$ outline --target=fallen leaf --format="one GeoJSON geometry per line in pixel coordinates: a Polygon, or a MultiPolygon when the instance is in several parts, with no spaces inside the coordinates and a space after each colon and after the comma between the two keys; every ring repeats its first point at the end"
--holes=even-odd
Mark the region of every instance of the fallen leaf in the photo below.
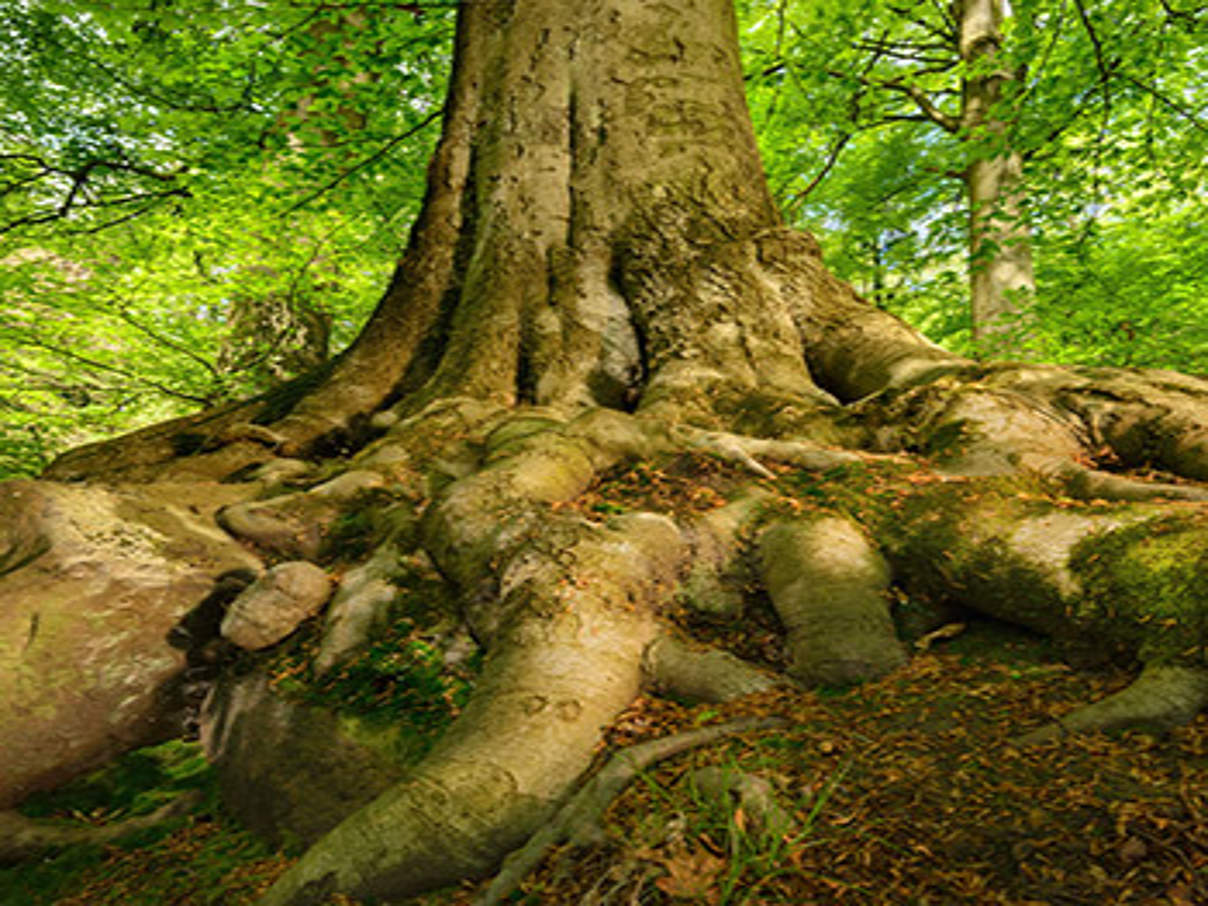
{"type": "Polygon", "coordinates": [[[1119,850],[1119,854],[1122,859],[1128,862],[1134,862],[1145,858],[1148,853],[1148,850],[1144,842],[1135,837],[1129,837],[1121,846],[1119,850]]]}
{"type": "Polygon", "coordinates": [[[709,903],[717,902],[718,892],[714,886],[716,878],[725,867],[725,860],[704,851],[691,852],[685,850],[663,860],[663,866],[668,873],[654,882],[657,888],[672,898],[699,900],[709,903]]]}

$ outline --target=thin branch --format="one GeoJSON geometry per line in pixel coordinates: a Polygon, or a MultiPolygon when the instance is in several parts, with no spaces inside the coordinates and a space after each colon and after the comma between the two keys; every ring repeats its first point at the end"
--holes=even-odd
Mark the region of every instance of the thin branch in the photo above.
{"type": "Polygon", "coordinates": [[[1103,128],[1106,129],[1107,120],[1110,116],[1111,104],[1110,77],[1119,64],[1118,60],[1109,63],[1105,57],[1102,43],[1089,17],[1082,0],[1073,0],[1084,28],[1092,44],[1096,60],[1097,67],[1100,73],[1100,82],[1104,101],[1103,128]]]}
{"type": "Polygon", "coordinates": [[[876,79],[865,76],[856,76],[833,70],[827,70],[827,74],[837,78],[856,78],[864,84],[873,87],[881,88],[901,93],[909,97],[923,114],[933,123],[951,133],[955,133],[960,129],[959,121],[945,113],[934,104],[926,92],[916,86],[894,79],[876,79]]]}
{"type": "Polygon", "coordinates": [[[1015,113],[1011,118],[1012,124],[1016,124],[1025,106],[1025,102],[1033,92],[1036,86],[1040,84],[1040,75],[1048,65],[1059,38],[1063,35],[1064,18],[1066,14],[1066,2],[1062,2],[1060,7],[1057,11],[1057,19],[1050,31],[1050,39],[1044,51],[1040,56],[1039,62],[1035,64],[1026,64],[1024,68],[1030,80],[1030,84],[1025,83],[1022,90],[1011,98],[1012,105],[1015,109],[1015,113]]]}
{"type": "Polygon", "coordinates": [[[371,155],[348,168],[309,195],[284,210],[281,216],[290,214],[307,205],[338,185],[352,174],[373,164],[384,157],[396,146],[420,132],[443,115],[443,109],[438,109],[430,114],[415,126],[403,133],[393,138],[371,155]]]}
{"type": "Polygon", "coordinates": [[[811,194],[834,167],[842,151],[854,136],[854,130],[842,134],[834,143],[823,165],[806,186],[799,192],[795,193],[786,205],[786,212],[790,215],[794,215],[806,198],[811,194]]]}
{"type": "Polygon", "coordinates": [[[497,876],[475,901],[475,906],[496,906],[511,894],[523,879],[541,860],[551,847],[568,840],[580,842],[599,832],[599,820],[607,807],[633,778],[656,763],[681,752],[714,742],[731,734],[784,727],[788,722],[780,718],[761,718],[745,717],[723,724],[710,726],[644,742],[617,752],[600,771],[562,805],[560,809],[520,848],[507,857],[497,876]]]}
{"type": "Polygon", "coordinates": [[[167,396],[204,405],[209,402],[206,398],[191,394],[139,375],[131,371],[84,356],[69,349],[53,345],[35,337],[26,337],[24,341],[28,345],[43,349],[56,355],[79,362],[102,371],[118,374],[140,385],[153,388],[167,396]]]}
{"type": "Polygon", "coordinates": [[[1098,82],[1090,86],[1069,105],[1069,114],[1063,122],[1050,129],[1042,141],[1030,150],[1021,151],[1021,155],[1025,161],[1042,160],[1049,156],[1041,152],[1047,148],[1088,111],[1087,101],[1098,89],[1098,82]]]}
{"type": "Polygon", "coordinates": [[[209,372],[215,380],[221,380],[222,376],[211,362],[196,353],[183,344],[162,335],[137,319],[124,307],[118,307],[118,315],[121,319],[141,333],[163,346],[179,353],[200,365],[209,372]]]}
{"type": "Polygon", "coordinates": [[[1154,87],[1130,75],[1122,74],[1124,79],[1150,95],[1163,104],[1169,107],[1187,120],[1189,124],[1198,130],[1208,132],[1208,125],[1201,121],[1195,112],[1182,105],[1154,87]]]}

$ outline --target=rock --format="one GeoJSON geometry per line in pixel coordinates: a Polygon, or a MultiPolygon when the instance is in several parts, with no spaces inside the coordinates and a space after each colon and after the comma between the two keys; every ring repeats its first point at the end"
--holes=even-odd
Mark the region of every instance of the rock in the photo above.
{"type": "Polygon", "coordinates": [[[380,794],[402,776],[404,766],[389,755],[357,739],[354,721],[340,717],[326,708],[291,700],[275,692],[261,674],[222,679],[206,702],[201,715],[201,740],[208,759],[216,766],[224,806],[252,830],[277,844],[300,841],[309,845],[353,811],[380,794]]]}
{"type": "Polygon", "coordinates": [[[391,410],[382,410],[373,414],[370,419],[370,426],[374,429],[380,431],[385,431],[397,424],[400,419],[399,415],[391,410]]]}
{"type": "Polygon", "coordinates": [[[221,624],[221,635],[242,648],[256,650],[268,647],[287,637],[306,619],[317,614],[330,596],[332,589],[331,579],[323,569],[306,561],[292,561],[274,566],[234,599],[221,624]]]}
{"type": "Polygon", "coordinates": [[[53,788],[127,750],[162,740],[179,732],[183,703],[178,688],[185,655],[170,646],[165,637],[179,619],[210,592],[216,576],[233,568],[258,568],[257,560],[213,525],[213,509],[246,496],[247,488],[211,483],[110,488],[15,480],[0,487],[0,809],[18,802],[34,791],[53,788]]]}

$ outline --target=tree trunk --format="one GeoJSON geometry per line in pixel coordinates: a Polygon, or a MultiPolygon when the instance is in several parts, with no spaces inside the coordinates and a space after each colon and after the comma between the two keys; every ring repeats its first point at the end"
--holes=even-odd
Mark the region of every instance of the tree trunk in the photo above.
{"type": "MultiPolygon", "coordinates": [[[[399,783],[323,836],[266,894],[263,904],[319,903],[330,891],[394,898],[488,873],[550,816],[590,762],[604,728],[645,686],[717,699],[766,686],[751,664],[665,645],[665,614],[681,595],[716,613],[741,614],[733,576],[763,587],[788,630],[792,674],[803,681],[853,681],[892,670],[905,658],[888,615],[887,585],[954,600],[1065,637],[1092,635],[1153,667],[1140,694],[1109,712],[1167,724],[1203,707],[1208,590],[1192,579],[1203,564],[1208,471],[1208,382],[1178,374],[979,365],[944,352],[828,274],[811,237],[783,228],[767,194],[745,107],[733,14],[729,0],[602,0],[574,8],[552,0],[489,0],[462,5],[443,136],[431,164],[426,202],[393,282],[356,344],[325,374],[282,395],[186,420],[65,456],[47,477],[124,483],[222,477],[240,489],[217,522],[266,561],[316,559],[349,518],[378,526],[330,605],[323,670],[348,650],[350,626],[373,634],[405,556],[418,549],[435,566],[487,658],[470,703],[429,754],[399,783]],[[611,519],[578,504],[586,491],[607,491],[619,465],[688,454],[725,465],[727,505],[639,503],[611,519]],[[1086,508],[1068,495],[1148,501],[1086,508]],[[1170,472],[1164,484],[1123,474],[1125,466],[1170,472]],[[1145,707],[1169,692],[1178,707],[1145,707]]],[[[37,523],[12,523],[11,568],[38,562],[37,523]]],[[[1094,727],[1102,710],[1069,726],[1094,727]]],[[[19,638],[14,657],[38,642],[19,638]]]]}
{"type": "Polygon", "coordinates": [[[969,253],[973,340],[992,355],[1028,356],[1028,312],[1035,293],[1030,231],[1023,212],[1023,160],[1019,152],[1010,146],[1008,127],[995,107],[1003,100],[1003,88],[1016,77],[995,63],[1002,40],[1003,0],[961,0],[953,6],[958,20],[959,54],[970,73],[963,81],[960,128],[973,148],[974,158],[963,174],[969,209],[969,253]]]}

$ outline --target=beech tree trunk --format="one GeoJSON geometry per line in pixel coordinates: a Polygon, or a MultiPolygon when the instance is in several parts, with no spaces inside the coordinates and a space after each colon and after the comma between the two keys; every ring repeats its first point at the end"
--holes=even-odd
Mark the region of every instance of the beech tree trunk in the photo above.
{"type": "Polygon", "coordinates": [[[1004,13],[1002,0],[961,0],[953,6],[958,25],[959,54],[971,73],[963,80],[960,128],[968,141],[990,150],[979,150],[963,174],[969,209],[969,255],[973,338],[994,355],[1026,356],[1028,331],[1026,319],[1035,290],[1030,229],[1023,214],[1023,158],[1010,144],[1007,125],[995,109],[1002,100],[1004,87],[1016,78],[996,62],[1002,39],[1001,25],[1004,13]]]}
{"type": "MultiPolygon", "coordinates": [[[[489,873],[553,814],[590,763],[604,727],[645,688],[720,700],[783,681],[729,655],[669,640],[664,613],[677,601],[742,618],[730,576],[764,587],[788,633],[790,673],[797,682],[852,682],[893,670],[906,659],[890,618],[888,587],[989,612],[1071,641],[1088,639],[1145,667],[1127,696],[1071,715],[1067,729],[1184,721],[1207,704],[1205,551],[1208,547],[1208,381],[1171,373],[976,364],[943,351],[827,273],[812,237],[783,228],[765,186],[744,102],[730,0],[601,0],[572,7],[555,0],[485,0],[462,4],[443,136],[431,163],[426,201],[394,280],[357,342],[330,370],[281,394],[183,420],[62,456],[45,479],[112,485],[227,482],[217,525],[267,562],[321,559],[324,532],[341,514],[381,523],[371,551],[343,575],[326,616],[320,670],[383,630],[375,619],[416,550],[434,565],[487,658],[469,704],[429,754],[406,777],[322,836],[262,899],[267,906],[321,902],[330,892],[396,898],[489,873]],[[606,487],[613,466],[685,454],[723,461],[734,476],[723,505],[600,516],[574,506],[588,488],[606,487]]],[[[12,636],[0,655],[20,662],[41,644],[21,617],[40,605],[20,575],[46,561],[36,514],[9,524],[12,636]]],[[[0,733],[38,703],[28,682],[1,693],[0,733]]],[[[179,615],[196,601],[162,602],[179,615]]]]}

